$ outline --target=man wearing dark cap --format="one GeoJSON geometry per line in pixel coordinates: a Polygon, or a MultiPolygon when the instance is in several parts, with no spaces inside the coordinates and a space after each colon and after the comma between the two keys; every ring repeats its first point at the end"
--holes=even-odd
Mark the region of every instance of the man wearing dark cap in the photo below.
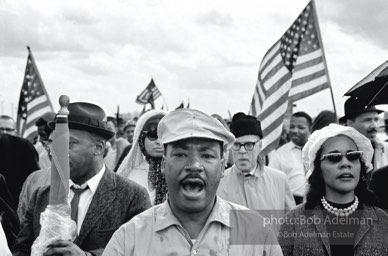
{"type": "MultiPolygon", "coordinates": [[[[106,143],[115,133],[107,129],[104,112],[99,106],[88,103],[80,102],[69,104],[68,108],[69,112],[68,119],[70,137],[69,138],[70,190],[68,202],[72,207],[72,218],[77,224],[77,236],[73,242],[61,240],[53,241],[48,247],[44,255],[101,255],[104,248],[115,230],[121,225],[139,213],[150,207],[149,197],[146,190],[139,185],[117,175],[104,166],[103,155],[106,143]]],[[[45,210],[49,200],[50,186],[43,186],[34,192],[19,233],[16,240],[16,244],[12,249],[13,255],[30,255],[32,243],[40,233],[40,214],[45,210]]],[[[56,123],[49,123],[50,127],[54,127],[56,123]]]]}
{"type": "Polygon", "coordinates": [[[378,109],[374,106],[368,106],[363,102],[357,98],[351,97],[345,101],[345,118],[348,126],[352,127],[365,136],[370,140],[374,149],[374,154],[372,162],[374,169],[376,169],[388,165],[388,142],[380,141],[377,137],[378,130],[379,124],[379,114],[384,111],[378,109]]]}
{"type": "Polygon", "coordinates": [[[234,143],[234,137],[220,122],[208,115],[194,109],[180,109],[169,113],[161,119],[158,125],[158,137],[164,148],[164,172],[168,186],[168,199],[161,204],[157,205],[137,216],[117,230],[108,244],[104,252],[103,256],[114,256],[193,255],[237,255],[241,256],[252,255],[283,255],[273,231],[269,226],[263,225],[263,218],[256,211],[250,211],[246,208],[226,201],[216,195],[217,188],[224,171],[225,153],[234,143]],[[240,214],[247,218],[239,218],[240,214]]]}
{"type": "Polygon", "coordinates": [[[48,143],[49,137],[52,131],[52,130],[48,125],[48,123],[54,121],[55,116],[55,112],[48,112],[44,114],[35,122],[35,124],[39,135],[38,140],[35,145],[35,147],[38,153],[39,157],[39,164],[41,169],[46,169],[51,167],[51,160],[49,156],[48,152],[46,148],[46,144],[48,143]]]}
{"type": "Polygon", "coordinates": [[[262,147],[262,141],[263,135],[260,122],[254,117],[240,112],[234,115],[231,122],[230,129],[236,138],[236,141],[232,147],[234,165],[225,171],[225,175],[221,180],[217,193],[222,198],[231,202],[245,206],[253,210],[280,210],[284,214],[296,206],[287,180],[287,176],[281,171],[265,166],[262,159],[259,154],[262,147]]]}
{"type": "Polygon", "coordinates": [[[287,175],[289,184],[295,200],[296,204],[301,204],[305,195],[306,185],[306,181],[305,176],[307,172],[304,167],[302,160],[302,149],[311,134],[312,119],[306,112],[294,112],[291,117],[289,129],[290,141],[279,148],[270,156],[269,162],[269,166],[282,171],[287,175]]]}

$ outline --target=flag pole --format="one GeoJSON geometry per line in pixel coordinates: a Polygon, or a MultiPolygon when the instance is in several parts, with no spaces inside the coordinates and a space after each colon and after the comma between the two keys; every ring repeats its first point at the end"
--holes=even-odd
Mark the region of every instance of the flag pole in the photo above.
{"type": "Polygon", "coordinates": [[[313,9],[313,12],[315,17],[314,21],[317,28],[317,33],[318,39],[321,45],[323,61],[326,67],[326,69],[329,85],[332,102],[335,115],[337,116],[336,106],[335,104],[333,91],[329,73],[328,66],[326,60],[324,47],[321,35],[316,8],[315,0],[311,0],[313,9]]]}
{"type": "Polygon", "coordinates": [[[52,110],[54,110],[53,106],[46,89],[44,85],[43,80],[42,80],[38,69],[36,64],[31,50],[29,46],[27,46],[27,49],[29,53],[32,63],[33,61],[33,66],[35,67],[38,78],[40,83],[41,83],[42,87],[43,90],[45,94],[48,99],[49,104],[52,110]]]}

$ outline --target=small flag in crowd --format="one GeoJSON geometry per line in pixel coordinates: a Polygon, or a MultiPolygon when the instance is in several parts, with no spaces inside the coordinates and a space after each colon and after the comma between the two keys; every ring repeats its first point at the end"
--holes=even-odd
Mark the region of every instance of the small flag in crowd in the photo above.
{"type": "Polygon", "coordinates": [[[330,87],[329,79],[323,51],[317,19],[312,2],[310,2],[291,26],[283,35],[268,51],[265,55],[261,63],[259,70],[258,78],[250,108],[250,114],[257,116],[261,123],[264,134],[262,156],[264,156],[277,147],[281,133],[285,114],[290,103],[311,95],[326,88],[330,87]]]}
{"type": "Polygon", "coordinates": [[[161,93],[154,83],[153,79],[151,79],[151,80],[147,87],[142,91],[140,95],[137,96],[136,102],[142,104],[147,104],[147,103],[151,104],[152,109],[155,109],[154,102],[160,95],[161,97],[161,93]]]}
{"type": "Polygon", "coordinates": [[[42,80],[35,62],[31,51],[29,47],[27,47],[29,53],[26,66],[24,78],[20,95],[18,107],[17,118],[17,128],[19,132],[19,136],[27,138],[31,140],[38,136],[37,129],[35,123],[39,117],[48,112],[54,112],[54,110],[42,80]]]}

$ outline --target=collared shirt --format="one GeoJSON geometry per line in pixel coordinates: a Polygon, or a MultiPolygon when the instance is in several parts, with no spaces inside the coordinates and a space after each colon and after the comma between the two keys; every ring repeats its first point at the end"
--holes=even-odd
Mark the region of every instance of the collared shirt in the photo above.
{"type": "Polygon", "coordinates": [[[288,184],[287,177],[283,172],[269,167],[259,168],[255,169],[252,176],[246,176],[235,165],[225,171],[225,176],[221,179],[217,194],[225,200],[242,205],[253,210],[266,210],[270,211],[275,210],[282,210],[283,214],[296,207],[291,190],[288,184]]]}
{"type": "Polygon", "coordinates": [[[293,195],[298,196],[304,196],[305,194],[306,183],[305,176],[306,174],[302,160],[302,149],[291,141],[276,150],[271,156],[269,160],[269,166],[276,169],[283,171],[287,175],[289,184],[293,195]]]}
{"type": "Polygon", "coordinates": [[[388,143],[386,142],[380,141],[376,141],[374,144],[374,155],[373,160],[374,160],[372,164],[374,169],[377,169],[382,167],[388,165],[388,143]]]}
{"type": "Polygon", "coordinates": [[[163,203],[155,206],[133,218],[132,220],[122,226],[116,231],[106,247],[102,256],[115,256],[119,255],[124,256],[183,255],[190,255],[194,256],[201,255],[217,255],[221,256],[232,255],[246,256],[249,255],[265,255],[269,256],[278,255],[283,255],[279,246],[274,231],[263,223],[263,219],[260,215],[241,206],[233,204],[217,197],[216,202],[203,228],[197,238],[192,240],[172,211],[167,200],[163,203]],[[236,236],[237,238],[258,239],[259,243],[247,244],[232,244],[236,236]],[[235,223],[230,218],[232,214],[240,211],[249,211],[248,218],[237,218],[235,223]]]}
{"type": "MultiPolygon", "coordinates": [[[[77,188],[84,188],[87,184],[88,188],[88,189],[83,192],[80,196],[79,205],[78,203],[77,225],[77,230],[78,234],[79,234],[83,222],[90,204],[99,184],[104,174],[105,170],[105,165],[103,165],[102,169],[95,175],[90,179],[80,186],[76,184],[75,185],[71,179],[69,182],[69,189],[72,185],[73,186],[77,188]]],[[[69,191],[68,202],[70,206],[71,201],[74,196],[74,192],[70,188],[69,191]]]]}

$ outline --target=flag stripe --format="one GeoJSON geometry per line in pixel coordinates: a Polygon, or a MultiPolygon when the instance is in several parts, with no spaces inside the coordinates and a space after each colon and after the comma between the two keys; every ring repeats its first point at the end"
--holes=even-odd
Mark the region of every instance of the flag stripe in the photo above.
{"type": "Polygon", "coordinates": [[[38,136],[37,129],[35,122],[44,114],[48,112],[54,112],[50,101],[37,67],[34,60],[31,52],[29,52],[21,91],[19,101],[18,107],[17,122],[17,126],[19,130],[19,135],[23,137],[27,138],[31,140],[38,136]]]}
{"type": "Polygon", "coordinates": [[[263,58],[259,68],[258,77],[251,103],[250,109],[250,113],[258,117],[261,122],[264,136],[263,139],[263,148],[261,154],[264,156],[276,147],[280,137],[284,120],[285,114],[291,102],[301,99],[326,88],[330,87],[326,66],[323,57],[323,51],[321,47],[321,43],[318,39],[318,27],[316,26],[315,15],[311,1],[290,27],[283,35],[267,52],[263,58]]]}
{"type": "Polygon", "coordinates": [[[137,96],[136,101],[137,103],[144,104],[150,103],[153,109],[154,107],[154,102],[157,98],[161,96],[161,93],[154,83],[153,79],[151,79],[151,80],[147,87],[137,96]]]}

